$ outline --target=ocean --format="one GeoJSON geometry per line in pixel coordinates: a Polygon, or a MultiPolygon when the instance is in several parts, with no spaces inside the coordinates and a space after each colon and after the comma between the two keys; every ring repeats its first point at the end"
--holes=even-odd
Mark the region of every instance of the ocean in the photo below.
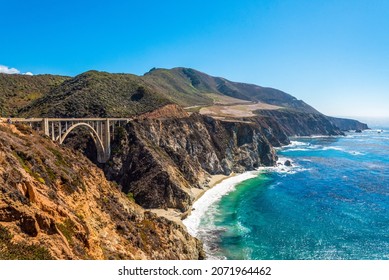
{"type": "Polygon", "coordinates": [[[389,126],[376,128],[358,133],[352,132],[340,137],[325,137],[291,138],[291,144],[278,150],[280,164],[275,167],[262,168],[257,171],[249,172],[227,179],[207,192],[193,205],[194,211],[184,222],[190,233],[202,240],[209,259],[233,259],[300,260],[321,259],[328,260],[346,259],[350,260],[373,259],[389,259],[389,126]],[[291,166],[282,165],[286,160],[290,160],[291,166]]]}

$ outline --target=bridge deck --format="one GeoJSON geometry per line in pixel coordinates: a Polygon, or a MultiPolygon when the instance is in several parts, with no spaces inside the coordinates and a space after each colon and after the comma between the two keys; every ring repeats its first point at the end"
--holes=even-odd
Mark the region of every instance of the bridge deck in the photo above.
{"type": "MultiPolygon", "coordinates": [[[[86,121],[84,122],[91,121],[103,121],[107,120],[112,121],[127,121],[132,119],[130,118],[47,118],[49,122],[50,121],[54,121],[59,122],[57,121],[66,122],[64,121],[73,122],[79,122],[86,121]]],[[[10,118],[11,121],[16,122],[41,122],[46,118],[10,118]]]]}

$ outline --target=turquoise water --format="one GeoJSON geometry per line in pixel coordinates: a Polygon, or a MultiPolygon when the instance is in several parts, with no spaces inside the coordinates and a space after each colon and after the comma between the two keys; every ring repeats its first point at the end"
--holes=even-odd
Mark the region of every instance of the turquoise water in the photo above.
{"type": "Polygon", "coordinates": [[[292,167],[281,166],[262,170],[257,177],[240,183],[235,190],[224,196],[210,207],[202,217],[197,233],[198,237],[204,241],[209,258],[245,259],[389,259],[389,129],[379,133],[375,129],[361,133],[350,133],[346,137],[316,138],[304,138],[292,139],[292,144],[278,151],[279,156],[292,160],[292,167]]]}

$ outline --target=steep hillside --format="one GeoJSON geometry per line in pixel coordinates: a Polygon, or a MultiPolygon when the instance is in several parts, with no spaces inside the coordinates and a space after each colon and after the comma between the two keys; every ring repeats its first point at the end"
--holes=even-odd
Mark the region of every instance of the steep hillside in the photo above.
{"type": "Polygon", "coordinates": [[[76,117],[117,117],[130,116],[146,112],[167,104],[172,102],[163,96],[158,94],[139,77],[128,74],[112,74],[104,72],[89,71],[67,81],[55,88],[48,94],[43,97],[21,111],[21,116],[76,117]]]}
{"type": "Polygon", "coordinates": [[[145,74],[142,78],[149,85],[153,86],[154,90],[167,98],[173,102],[182,106],[207,105],[213,105],[213,100],[209,97],[203,93],[215,92],[210,89],[208,91],[203,88],[197,88],[198,84],[194,83],[191,79],[191,77],[186,74],[185,68],[174,68],[169,70],[167,69],[155,69],[145,74]]]}
{"type": "Polygon", "coordinates": [[[325,116],[321,114],[310,113],[285,110],[259,110],[257,113],[263,116],[267,116],[275,120],[279,124],[283,131],[285,133],[289,136],[300,136],[323,135],[344,135],[340,128],[335,125],[325,116]]]}
{"type": "Polygon", "coordinates": [[[169,103],[173,103],[183,106],[208,106],[214,104],[214,99],[209,94],[232,97],[242,100],[267,103],[267,104],[290,108],[300,111],[318,113],[314,109],[303,102],[298,100],[292,96],[276,89],[260,87],[255,85],[232,82],[222,78],[213,77],[189,68],[175,68],[171,69],[155,69],[140,77],[128,74],[112,74],[104,72],[90,71],[79,75],[54,88],[47,94],[29,106],[20,111],[22,116],[64,116],[73,117],[96,116],[107,117],[130,116],[147,112],[169,103]]]}
{"type": "Polygon", "coordinates": [[[59,146],[28,128],[0,123],[0,259],[200,259],[204,257],[200,242],[188,234],[182,226],[144,210],[139,205],[135,204],[131,195],[126,196],[119,190],[118,185],[107,181],[102,171],[80,154],[59,146]]]}
{"type": "MultiPolygon", "coordinates": [[[[217,105],[211,108],[203,108],[207,115],[224,117],[224,114],[216,111],[223,111],[227,112],[231,109],[242,116],[246,114],[247,109],[258,107],[269,107],[266,111],[262,110],[256,110],[256,113],[266,116],[279,116],[287,113],[291,114],[289,120],[294,120],[293,128],[289,127],[285,132],[291,135],[310,135],[310,133],[337,134],[339,130],[368,129],[367,125],[354,120],[328,117],[323,115],[315,109],[304,102],[282,91],[273,88],[263,87],[252,84],[233,82],[223,78],[211,76],[193,69],[187,68],[174,68],[169,70],[165,69],[155,69],[145,74],[144,78],[148,81],[153,81],[157,84],[174,85],[175,96],[174,101],[179,104],[185,106],[204,105],[209,106],[214,104],[217,95],[233,97],[239,100],[244,100],[254,102],[251,104],[244,104],[245,110],[233,108],[228,108],[217,105]],[[200,100],[198,96],[201,96],[213,99],[212,101],[200,100]],[[298,131],[298,124],[302,125],[302,131],[298,131]],[[311,125],[318,125],[314,129],[311,125]],[[312,121],[313,117],[317,121],[312,121]],[[325,127],[320,126],[324,123],[325,127]]],[[[289,123],[280,123],[282,126],[287,127],[289,123]]],[[[288,120],[284,118],[275,118],[278,120],[288,120]]],[[[241,103],[238,107],[243,107],[241,103]]]]}
{"type": "Polygon", "coordinates": [[[17,114],[18,110],[30,104],[37,99],[49,93],[51,90],[70,78],[68,77],[52,75],[37,75],[33,76],[23,75],[17,75],[1,74],[0,72],[0,110],[2,116],[12,116],[17,114]]]}
{"type": "MultiPolygon", "coordinates": [[[[286,93],[276,89],[264,87],[256,85],[243,83],[233,82],[223,78],[211,76],[193,69],[187,68],[174,68],[170,70],[164,69],[156,69],[145,74],[145,79],[149,81],[159,81],[159,83],[179,85],[174,88],[180,93],[184,93],[185,97],[197,94],[197,96],[207,93],[215,93],[253,102],[261,102],[273,105],[290,108],[300,111],[312,113],[319,113],[315,109],[305,103],[286,93]]],[[[180,102],[180,98],[177,98],[177,103],[189,106],[205,104],[196,99],[188,101],[184,98],[184,102],[180,102]]]]}
{"type": "MultiPolygon", "coordinates": [[[[169,104],[177,104],[184,107],[195,107],[194,111],[199,110],[205,114],[215,117],[224,116],[214,112],[232,111],[239,116],[231,117],[236,118],[251,116],[257,113],[262,114],[263,110],[272,111],[283,111],[279,113],[265,113],[266,116],[283,114],[287,112],[293,114],[295,118],[300,118],[299,123],[306,127],[310,125],[298,116],[302,114],[309,114],[318,119],[327,118],[319,112],[304,102],[286,93],[276,89],[263,87],[251,84],[233,82],[223,78],[214,77],[190,68],[175,68],[171,69],[154,69],[142,76],[127,74],[113,74],[95,71],[89,71],[70,79],[65,79],[63,83],[54,84],[50,87],[45,84],[39,92],[35,94],[33,99],[28,102],[14,101],[19,104],[14,108],[24,107],[19,110],[19,115],[27,117],[45,116],[50,117],[129,117],[146,113],[169,104]],[[234,108],[221,108],[219,100],[229,101],[223,106],[230,106],[234,103],[234,108]],[[239,115],[241,111],[237,107],[249,110],[250,114],[239,115]]],[[[342,126],[341,129],[361,129],[364,125],[354,121],[331,118],[327,119],[335,126],[342,126]]],[[[320,127],[316,131],[329,131],[329,129],[320,127]]],[[[29,95],[23,95],[27,100],[29,95]]],[[[317,125],[323,124],[320,120],[317,125]]]]}
{"type": "Polygon", "coordinates": [[[329,120],[343,131],[354,130],[364,130],[368,129],[368,128],[367,124],[362,123],[356,120],[351,119],[339,118],[332,117],[328,117],[329,120]]]}

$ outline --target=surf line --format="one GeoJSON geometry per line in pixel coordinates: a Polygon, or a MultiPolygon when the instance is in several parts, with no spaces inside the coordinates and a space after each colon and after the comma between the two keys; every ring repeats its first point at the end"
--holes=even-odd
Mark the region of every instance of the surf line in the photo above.
{"type": "Polygon", "coordinates": [[[192,210],[188,216],[182,221],[191,235],[197,237],[197,235],[201,221],[201,220],[204,215],[212,205],[220,200],[224,196],[235,190],[237,185],[247,180],[258,177],[258,175],[262,173],[267,171],[271,171],[281,173],[290,173],[293,169],[297,167],[290,159],[283,157],[279,157],[276,166],[260,167],[256,170],[244,172],[231,177],[225,179],[208,190],[192,205],[192,210]],[[292,162],[292,166],[286,166],[285,164],[286,160],[292,162]]]}
{"type": "Polygon", "coordinates": [[[257,177],[261,170],[256,170],[254,171],[250,171],[239,174],[224,180],[205,192],[192,206],[193,209],[190,214],[187,218],[183,220],[183,224],[187,227],[188,232],[193,236],[197,236],[198,231],[201,221],[202,216],[206,213],[210,206],[220,200],[222,197],[235,190],[236,185],[240,183],[249,179],[257,177]]]}

